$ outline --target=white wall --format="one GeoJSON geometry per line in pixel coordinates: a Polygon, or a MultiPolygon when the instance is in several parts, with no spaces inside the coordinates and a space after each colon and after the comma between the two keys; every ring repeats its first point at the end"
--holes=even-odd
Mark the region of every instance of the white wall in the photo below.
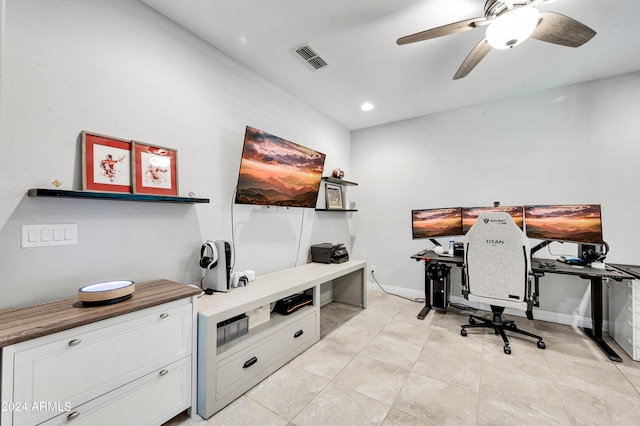
{"type": "MultiPolygon", "coordinates": [[[[0,0],[0,45],[0,234],[1,308],[72,296],[84,283],[113,278],[127,278],[143,281],[162,277],[188,283],[197,281],[201,272],[195,263],[202,239],[231,239],[233,230],[237,245],[237,268],[263,273],[306,262],[309,244],[320,242],[346,242],[353,256],[377,266],[380,282],[420,295],[423,279],[422,266],[408,257],[431,243],[411,240],[410,209],[430,207],[488,205],[497,200],[504,204],[594,202],[603,205],[604,236],[611,246],[610,262],[638,263],[637,232],[633,224],[639,202],[638,133],[640,74],[636,73],[357,131],[351,133],[140,3],[128,1],[67,0],[63,1],[0,0]],[[231,225],[232,201],[246,124],[327,153],[326,171],[340,166],[360,186],[351,189],[359,211],[353,214],[317,213],[313,210],[234,206],[235,227],[231,225]],[[81,188],[81,153],[78,135],[83,129],[179,149],[180,196],[192,192],[211,201],[208,205],[190,205],[27,198],[25,193],[31,187],[50,187],[51,179],[60,179],[67,190],[81,188]],[[39,223],[78,223],[80,244],[74,246],[20,249],[20,225],[39,223]]],[[[577,279],[548,276],[542,282],[542,310],[563,319],[588,315],[588,284],[577,279]]],[[[555,254],[572,253],[574,246],[554,244],[550,247],[555,254]]]]}
{"type": "MultiPolygon", "coordinates": [[[[85,283],[114,278],[129,278],[139,282],[161,277],[187,283],[197,282],[201,273],[196,260],[203,239],[232,239],[232,195],[236,185],[245,127],[250,125],[327,154],[325,169],[350,168],[350,132],[137,1],[68,0],[62,1],[6,0],[6,11],[0,18],[0,42],[0,221],[0,308],[34,303],[71,296],[85,283]],[[179,196],[191,193],[211,200],[211,204],[184,205],[114,201],[32,198],[26,197],[27,188],[48,187],[53,179],[61,180],[64,189],[81,189],[81,152],[79,133],[84,130],[178,149],[179,196]],[[79,245],[20,249],[20,225],[43,223],[78,223],[79,245]]],[[[234,207],[238,270],[253,269],[260,274],[306,262],[310,243],[331,241],[351,242],[349,216],[296,209],[238,206],[234,207]]]]}
{"type": "MultiPolygon", "coordinates": [[[[414,209],[465,206],[489,206],[498,200],[503,205],[597,203],[602,205],[603,233],[611,248],[607,261],[634,264],[640,263],[637,221],[640,198],[639,135],[640,131],[640,72],[494,102],[352,132],[352,147],[354,179],[361,181],[358,197],[359,211],[354,231],[358,235],[353,254],[377,267],[376,275],[381,283],[418,295],[423,289],[423,266],[408,257],[412,254],[433,245],[427,240],[412,240],[410,211],[414,209]]],[[[549,275],[541,280],[541,310],[550,319],[566,322],[573,318],[590,317],[587,280],[549,275]]],[[[550,248],[553,255],[577,254],[576,244],[553,243],[550,248]]],[[[456,271],[453,295],[460,295],[459,275],[456,271]]],[[[554,257],[544,249],[539,256],[554,257]]]]}

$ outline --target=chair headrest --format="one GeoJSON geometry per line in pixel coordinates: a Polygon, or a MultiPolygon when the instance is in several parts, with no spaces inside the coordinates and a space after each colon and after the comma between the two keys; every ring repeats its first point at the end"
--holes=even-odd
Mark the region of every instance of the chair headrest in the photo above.
{"type": "Polygon", "coordinates": [[[528,246],[529,248],[529,241],[524,233],[515,223],[512,217],[507,212],[488,212],[480,214],[477,219],[466,235],[467,241],[489,238],[504,240],[504,239],[528,246]]]}
{"type": "Polygon", "coordinates": [[[480,222],[487,226],[493,226],[491,227],[500,226],[508,226],[509,222],[515,224],[511,215],[505,212],[496,211],[494,212],[486,212],[479,215],[474,225],[480,222]]]}

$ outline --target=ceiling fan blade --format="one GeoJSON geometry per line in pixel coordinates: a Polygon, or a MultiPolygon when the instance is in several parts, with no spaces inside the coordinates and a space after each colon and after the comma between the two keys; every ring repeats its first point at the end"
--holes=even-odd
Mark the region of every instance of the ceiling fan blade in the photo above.
{"type": "Polygon", "coordinates": [[[558,13],[552,12],[542,12],[540,22],[530,37],[543,41],[570,47],[579,47],[593,38],[597,34],[594,30],[583,24],[573,19],[558,13]]]}
{"type": "Polygon", "coordinates": [[[461,32],[475,28],[477,24],[486,20],[487,19],[482,17],[464,20],[427,30],[410,35],[402,37],[397,40],[397,45],[403,45],[416,42],[453,34],[461,32]]]}
{"type": "Polygon", "coordinates": [[[492,48],[488,42],[486,38],[482,39],[471,51],[460,66],[453,79],[455,80],[460,79],[468,75],[475,67],[489,52],[492,48]]]}

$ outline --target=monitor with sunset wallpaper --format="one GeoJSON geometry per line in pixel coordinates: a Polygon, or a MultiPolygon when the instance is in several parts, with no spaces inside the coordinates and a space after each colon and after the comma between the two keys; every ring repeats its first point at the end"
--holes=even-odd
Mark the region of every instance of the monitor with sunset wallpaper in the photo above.
{"type": "Polygon", "coordinates": [[[418,239],[438,237],[462,235],[462,223],[461,208],[440,208],[432,209],[412,210],[412,229],[413,239],[418,239]]]}
{"type": "Polygon", "coordinates": [[[588,204],[580,204],[576,205],[546,205],[524,206],[526,235],[531,238],[593,244],[603,244],[601,213],[600,205],[588,204]]]}
{"type": "Polygon", "coordinates": [[[489,207],[462,207],[462,230],[465,235],[473,225],[480,214],[487,212],[505,212],[510,214],[516,224],[520,229],[524,229],[523,225],[524,223],[523,210],[523,206],[493,206],[489,207]]]}
{"type": "Polygon", "coordinates": [[[235,203],[295,207],[315,208],[326,155],[319,152],[280,138],[247,125],[245,136],[236,194],[235,203]]]}

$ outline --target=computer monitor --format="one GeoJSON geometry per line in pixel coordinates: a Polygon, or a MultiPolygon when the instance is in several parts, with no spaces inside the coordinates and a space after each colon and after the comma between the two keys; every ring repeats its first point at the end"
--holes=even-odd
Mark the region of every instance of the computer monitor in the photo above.
{"type": "Polygon", "coordinates": [[[412,231],[413,239],[420,239],[438,237],[462,235],[462,219],[461,208],[457,207],[455,208],[442,208],[430,209],[412,210],[412,231]]]}
{"type": "Polygon", "coordinates": [[[480,214],[487,212],[505,212],[510,214],[517,226],[524,230],[524,215],[522,206],[493,206],[489,207],[462,207],[462,228],[463,234],[466,234],[473,225],[480,214]]]}
{"type": "Polygon", "coordinates": [[[536,205],[524,206],[525,224],[526,235],[530,238],[592,244],[603,244],[601,213],[601,206],[596,204],[577,204],[575,205],[536,205]]]}

